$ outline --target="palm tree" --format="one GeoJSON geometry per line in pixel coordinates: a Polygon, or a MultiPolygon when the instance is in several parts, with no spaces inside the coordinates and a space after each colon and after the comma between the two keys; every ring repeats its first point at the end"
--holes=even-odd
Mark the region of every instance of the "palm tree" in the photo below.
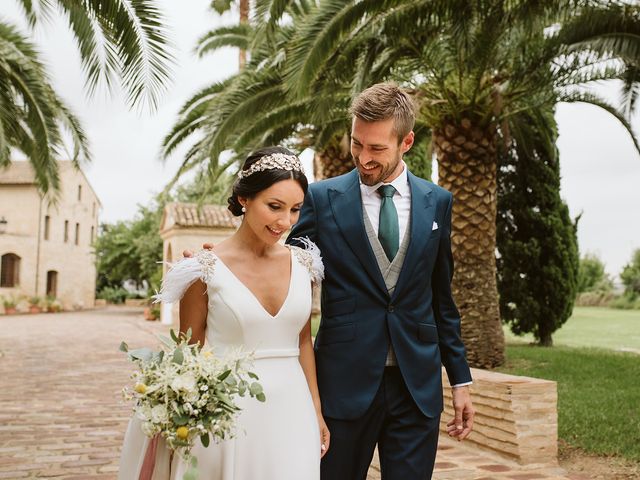
{"type": "MultiPolygon", "coordinates": [[[[152,0],[86,0],[70,2],[61,0],[17,0],[31,28],[51,14],[56,7],[67,19],[80,53],[88,91],[91,95],[103,83],[110,87],[119,79],[127,96],[129,106],[156,108],[161,94],[169,76],[169,68],[173,58],[168,49],[169,43],[161,12],[152,0]]],[[[14,26],[4,21],[0,21],[0,169],[10,164],[11,148],[20,151],[30,160],[35,172],[37,185],[42,193],[59,191],[59,180],[56,160],[64,151],[63,130],[69,131],[73,144],[73,161],[77,164],[90,158],[86,137],[78,120],[68,109],[53,88],[37,51],[32,42],[14,26]]]]}
{"type": "MultiPolygon", "coordinates": [[[[259,9],[269,5],[258,2],[252,23],[220,27],[208,32],[199,39],[196,49],[197,55],[204,56],[226,46],[248,51],[251,57],[244,69],[225,81],[213,84],[198,92],[185,103],[174,126],[163,142],[163,156],[168,157],[180,143],[192,143],[181,167],[167,189],[185,172],[195,167],[206,165],[204,176],[214,183],[219,174],[251,150],[267,145],[285,143],[298,151],[311,146],[315,151],[315,175],[317,179],[335,176],[350,170],[354,166],[350,155],[348,133],[350,125],[346,112],[353,94],[367,84],[385,78],[381,69],[355,79],[351,70],[345,69],[345,77],[302,98],[294,98],[286,91],[283,75],[288,45],[297,22],[311,11],[311,2],[303,0],[288,5],[287,13],[292,22],[279,25],[271,25],[258,22],[254,19],[266,18],[271,12],[259,9]],[[234,154],[221,164],[219,158],[223,148],[234,154]]],[[[414,160],[415,165],[428,163],[429,168],[422,171],[426,176],[430,176],[430,162],[424,162],[428,146],[415,148],[413,152],[424,156],[414,160]]],[[[418,124],[422,140],[430,137],[423,124],[418,124]]],[[[223,0],[216,6],[222,11],[228,8],[231,0],[223,0]]]]}
{"type": "Polygon", "coordinates": [[[463,318],[463,335],[469,350],[469,361],[476,366],[493,367],[504,362],[504,340],[501,327],[496,279],[496,168],[500,145],[525,130],[519,120],[526,117],[543,123],[541,116],[524,116],[517,113],[538,111],[545,105],[552,108],[557,102],[587,102],[605,109],[625,126],[638,146],[624,113],[632,112],[637,96],[638,65],[640,60],[640,6],[609,0],[477,0],[418,0],[352,1],[320,0],[297,25],[296,31],[287,48],[285,83],[292,100],[305,97],[344,76],[344,66],[351,66],[362,76],[361,70],[382,70],[415,92],[420,118],[431,129],[431,140],[438,162],[439,183],[455,195],[452,239],[456,266],[453,288],[463,318]],[[609,79],[623,80],[623,103],[616,107],[584,88],[596,81],[609,79]]]}
{"type": "MultiPolygon", "coordinates": [[[[237,0],[238,11],[239,15],[239,27],[249,26],[250,8],[250,4],[249,0],[237,0]]],[[[211,50],[216,49],[207,43],[210,38],[214,43],[221,32],[214,30],[208,33],[198,41],[198,50],[201,54],[203,50],[211,50]]],[[[232,6],[233,0],[213,0],[210,7],[220,15],[230,10],[232,6]]],[[[236,42],[232,42],[228,45],[239,47],[239,68],[243,69],[247,62],[247,46],[240,38],[240,46],[236,42]]],[[[233,36],[233,28],[229,33],[233,36]]]]}
{"type": "Polygon", "coordinates": [[[23,152],[29,159],[34,169],[37,183],[42,193],[59,190],[59,181],[56,155],[63,146],[62,128],[71,133],[74,145],[74,158],[89,158],[86,137],[78,121],[59,98],[50,84],[43,65],[39,62],[36,48],[11,25],[0,23],[0,168],[8,166],[10,162],[11,148],[15,148],[23,152]]]}

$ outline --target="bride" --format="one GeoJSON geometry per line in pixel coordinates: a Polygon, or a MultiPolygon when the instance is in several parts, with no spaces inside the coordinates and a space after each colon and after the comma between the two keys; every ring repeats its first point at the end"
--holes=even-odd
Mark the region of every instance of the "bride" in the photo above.
{"type": "MultiPolygon", "coordinates": [[[[256,151],[246,159],[229,199],[229,209],[234,215],[243,217],[240,227],[230,238],[218,244],[213,251],[204,250],[175,264],[166,275],[158,299],[167,302],[180,301],[180,332],[192,331],[191,342],[208,343],[218,355],[240,345],[246,350],[255,352],[254,371],[264,389],[267,401],[262,403],[250,398],[239,397],[240,412],[235,437],[204,447],[198,442],[192,452],[198,459],[199,479],[205,480],[311,480],[320,478],[320,459],[329,447],[329,432],[322,416],[311,336],[310,316],[312,299],[311,283],[322,280],[323,270],[318,250],[313,243],[305,240],[306,249],[278,244],[283,234],[297,221],[308,185],[298,158],[286,148],[270,147],[256,151]]],[[[151,441],[142,434],[139,420],[133,417],[126,432],[120,463],[119,480],[181,480],[187,467],[177,454],[172,456],[158,437],[151,441]]]]}

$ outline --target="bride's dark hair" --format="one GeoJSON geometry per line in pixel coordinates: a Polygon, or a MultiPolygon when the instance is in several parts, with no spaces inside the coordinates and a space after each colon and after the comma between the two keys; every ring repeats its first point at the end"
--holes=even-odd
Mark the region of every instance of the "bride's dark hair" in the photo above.
{"type": "MultiPolygon", "coordinates": [[[[270,187],[277,182],[289,179],[295,180],[300,186],[306,196],[308,185],[307,177],[301,171],[277,169],[269,169],[256,172],[244,178],[240,178],[236,180],[233,186],[231,195],[228,199],[228,208],[234,216],[242,216],[242,206],[239,201],[239,197],[248,198],[253,198],[260,192],[270,187]]],[[[295,156],[295,154],[286,148],[277,146],[263,148],[255,151],[248,156],[243,165],[242,170],[246,170],[263,157],[277,153],[295,156]]]]}

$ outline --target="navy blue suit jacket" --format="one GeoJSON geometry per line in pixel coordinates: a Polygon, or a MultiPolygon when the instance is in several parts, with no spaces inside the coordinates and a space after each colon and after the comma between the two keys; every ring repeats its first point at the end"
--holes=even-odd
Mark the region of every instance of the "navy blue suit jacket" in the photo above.
{"type": "Polygon", "coordinates": [[[332,179],[311,184],[298,221],[287,240],[295,244],[295,237],[307,237],[318,245],[322,253],[325,269],[321,300],[322,316],[315,343],[318,382],[324,415],[338,419],[355,419],[364,414],[372,402],[381,382],[389,345],[393,345],[399,367],[411,395],[422,412],[429,417],[436,417],[443,409],[441,365],[445,365],[451,384],[472,381],[460,333],[460,317],[451,294],[453,263],[450,240],[452,196],[449,192],[408,172],[408,179],[411,191],[410,243],[393,296],[389,295],[365,231],[358,174],[355,169],[349,173],[332,179]]]}

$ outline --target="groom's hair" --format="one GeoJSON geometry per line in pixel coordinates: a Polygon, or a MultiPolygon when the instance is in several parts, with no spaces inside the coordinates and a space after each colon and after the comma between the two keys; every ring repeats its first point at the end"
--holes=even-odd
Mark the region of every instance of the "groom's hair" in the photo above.
{"type": "Polygon", "coordinates": [[[390,118],[394,118],[394,131],[398,136],[398,144],[412,130],[415,124],[415,106],[413,101],[409,94],[394,83],[378,83],[366,89],[353,99],[350,109],[351,115],[359,118],[367,122],[372,122],[386,120],[390,118]]]}

